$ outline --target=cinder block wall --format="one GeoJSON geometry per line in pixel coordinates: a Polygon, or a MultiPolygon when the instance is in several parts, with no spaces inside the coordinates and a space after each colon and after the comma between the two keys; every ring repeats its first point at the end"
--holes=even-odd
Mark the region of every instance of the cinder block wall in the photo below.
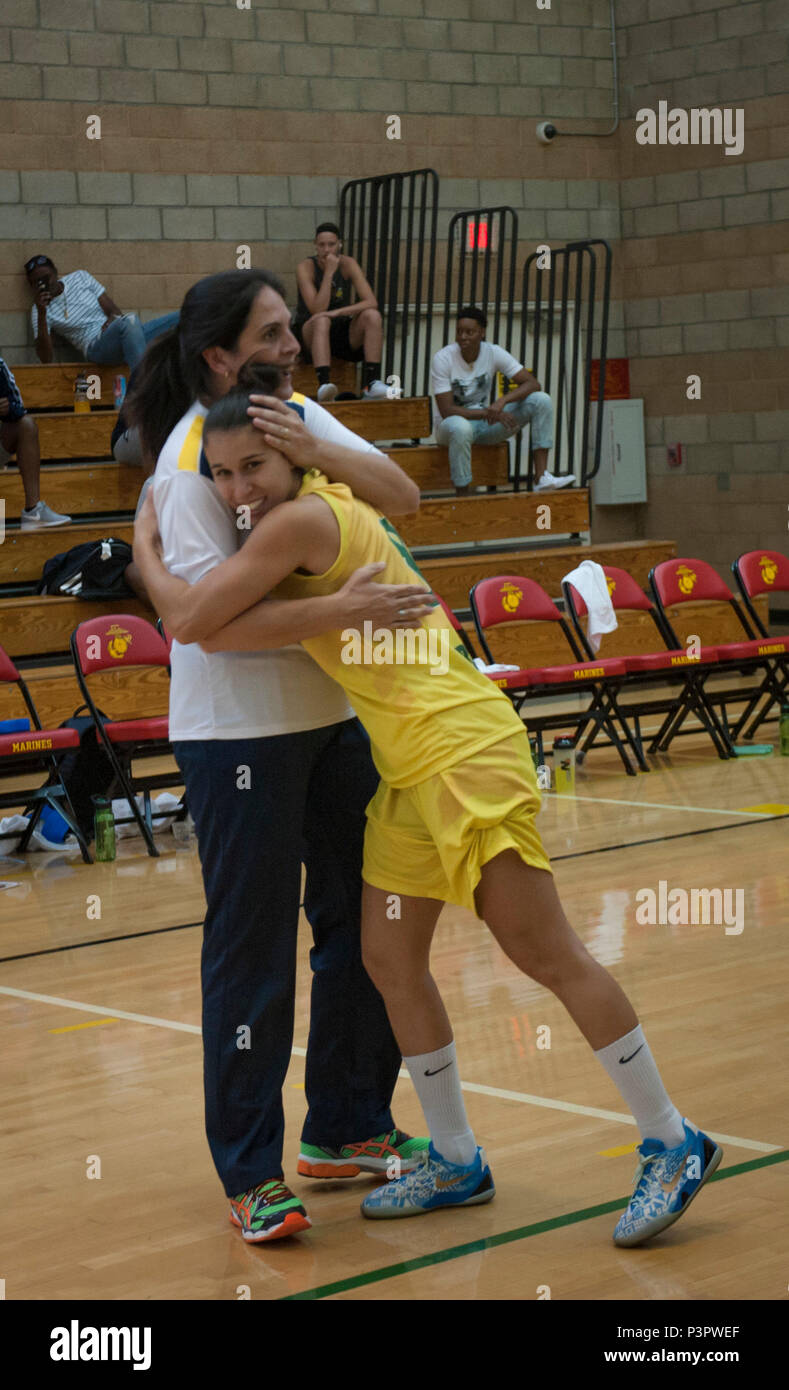
{"type": "MultiPolygon", "coordinates": [[[[250,244],[254,263],[265,263],[283,275],[289,293],[295,293],[295,263],[310,250],[316,222],[337,215],[338,189],[347,178],[415,167],[435,167],[442,180],[440,231],[443,235],[453,211],[481,203],[512,203],[520,213],[522,240],[562,244],[569,238],[620,234],[615,142],[576,141],[546,149],[535,141],[535,122],[544,115],[589,127],[588,117],[606,117],[612,105],[608,0],[564,0],[543,12],[518,0],[500,0],[493,11],[486,0],[294,0],[282,7],[252,0],[249,11],[228,0],[181,4],[164,0],[3,0],[0,28],[0,116],[5,174],[0,175],[0,347],[13,361],[33,360],[26,286],[18,268],[32,251],[47,249],[62,271],[84,265],[105,281],[119,305],[151,315],[176,306],[195,277],[234,264],[237,244],[250,244]],[[402,139],[386,139],[386,115],[401,117],[402,139]],[[102,116],[102,140],[86,139],[88,116],[102,116]]],[[[620,305],[619,336],[614,347],[624,351],[620,305]]]]}
{"type": "Polygon", "coordinates": [[[682,551],[712,560],[723,575],[740,550],[764,545],[786,551],[789,455],[789,13],[786,0],[736,0],[618,0],[622,37],[624,123],[620,145],[622,241],[619,251],[632,391],[646,401],[649,503],[641,520],[642,533],[675,537],[682,551]],[[662,99],[672,108],[732,107],[744,110],[744,149],[740,156],[728,156],[720,146],[640,145],[635,140],[635,115],[640,108],[656,109],[662,99]],[[685,460],[680,470],[668,467],[666,445],[682,442],[685,460]],[[691,373],[701,376],[701,400],[688,400],[686,380],[691,373]]]}
{"type": "Polygon", "coordinates": [[[609,0],[555,0],[550,11],[514,0],[291,0],[287,6],[253,0],[248,11],[227,0],[4,0],[0,21],[0,114],[4,172],[0,174],[0,349],[13,361],[34,360],[21,262],[33,251],[47,248],[62,270],[85,265],[104,280],[121,306],[151,314],[175,307],[197,276],[235,264],[236,245],[249,243],[254,261],[278,270],[293,295],[295,262],[309,250],[315,222],[336,214],[339,186],[349,177],[430,165],[441,175],[441,231],[460,206],[504,202],[519,208],[522,245],[602,235],[615,244],[611,355],[631,355],[633,390],[646,400],[650,499],[648,507],[597,511],[594,535],[667,535],[726,564],[739,543],[787,545],[780,473],[786,469],[787,279],[789,272],[789,80],[786,0],[617,0],[623,124],[614,138],[562,137],[546,148],[534,139],[537,119],[553,117],[564,131],[607,129],[611,108],[609,0]],[[642,146],[635,143],[635,113],[664,99],[674,106],[743,106],[746,130],[745,153],[733,159],[716,146],[642,146]],[[685,445],[683,469],[668,471],[665,443],[685,445]],[[702,401],[686,399],[686,377],[702,375],[702,401]],[[402,140],[386,139],[386,115],[401,116],[402,140]],[[101,115],[102,140],[86,139],[87,117],[101,115]]]}

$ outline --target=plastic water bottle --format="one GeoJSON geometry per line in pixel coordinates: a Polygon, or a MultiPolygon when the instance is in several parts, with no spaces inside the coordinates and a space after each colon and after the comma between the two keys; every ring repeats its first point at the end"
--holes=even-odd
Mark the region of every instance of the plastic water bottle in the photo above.
{"type": "Polygon", "coordinates": [[[94,815],[94,827],[96,859],[100,862],[114,861],[116,857],[116,843],[115,826],[111,803],[106,797],[92,796],[92,800],[95,808],[94,815]]]}
{"type": "Polygon", "coordinates": [[[88,393],[88,380],[84,375],[80,375],[75,379],[74,390],[74,413],[89,413],[91,408],[88,393]]]}
{"type": "Polygon", "coordinates": [[[119,412],[124,402],[126,391],[126,380],[125,376],[118,374],[113,379],[113,397],[115,410],[119,412]]]}
{"type": "Polygon", "coordinates": [[[553,747],[554,765],[554,783],[557,794],[573,795],[575,791],[575,750],[573,742],[570,738],[561,738],[554,741],[553,747]]]}
{"type": "Polygon", "coordinates": [[[780,750],[782,756],[789,756],[789,703],[782,703],[779,723],[780,735],[780,750]]]}

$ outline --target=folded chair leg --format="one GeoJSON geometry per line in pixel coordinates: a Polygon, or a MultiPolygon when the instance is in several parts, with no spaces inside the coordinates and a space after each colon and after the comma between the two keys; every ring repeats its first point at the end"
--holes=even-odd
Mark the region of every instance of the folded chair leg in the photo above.
{"type": "Polygon", "coordinates": [[[703,688],[703,677],[697,685],[695,680],[689,680],[690,707],[695,713],[709,734],[720,758],[724,760],[734,757],[734,748],[727,727],[719,721],[712,704],[703,688]]]}
{"type": "Polygon", "coordinates": [[[33,809],[29,816],[28,822],[27,826],[20,839],[18,847],[18,851],[22,853],[26,852],[31,839],[41,816],[46,801],[42,798],[36,800],[33,804],[33,809]]]}
{"type": "Polygon", "coordinates": [[[594,722],[594,730],[591,738],[586,741],[585,748],[591,747],[598,733],[603,729],[607,732],[611,742],[617,751],[628,775],[637,776],[637,770],[632,765],[617,731],[615,722],[605,705],[602,696],[602,692],[595,691],[592,702],[586,713],[594,722]]]}
{"type": "Polygon", "coordinates": [[[140,811],[132,785],[131,766],[127,777],[110,739],[101,739],[107,753],[120,789],[124,798],[128,801],[132,814],[137,823],[151,857],[159,857],[159,852],[154,843],[153,836],[144,816],[140,811]]]}
{"type": "Polygon", "coordinates": [[[53,798],[50,802],[67,823],[79,846],[83,862],[90,864],[94,861],[90,854],[88,844],[78,822],[67,790],[64,783],[64,796],[56,799],[53,798]]]}
{"type": "Polygon", "coordinates": [[[637,770],[632,764],[625,747],[618,734],[614,720],[609,716],[603,714],[601,718],[601,728],[605,729],[608,734],[612,744],[616,749],[628,776],[637,776],[637,770]]]}
{"type": "Polygon", "coordinates": [[[650,768],[645,759],[640,740],[636,740],[630,727],[624,715],[619,706],[614,692],[610,689],[606,692],[609,712],[612,713],[623,733],[627,744],[631,749],[635,756],[640,771],[649,772],[650,768]]]}
{"type": "Polygon", "coordinates": [[[650,743],[649,753],[668,751],[671,742],[678,732],[690,712],[690,699],[687,687],[684,687],[674,708],[669,710],[662,724],[650,743]]]}
{"type": "MultiPolygon", "coordinates": [[[[751,740],[754,736],[761,723],[765,722],[768,713],[774,701],[771,694],[763,705],[756,713],[752,722],[742,736],[747,741],[751,740]]],[[[733,737],[737,737],[740,727],[739,723],[733,732],[733,737]]]]}
{"type": "Polygon", "coordinates": [[[746,724],[753,718],[749,733],[745,737],[752,737],[753,733],[765,717],[775,698],[774,692],[770,682],[766,678],[760,686],[749,698],[742,712],[731,730],[731,737],[734,742],[739,738],[746,724]]]}

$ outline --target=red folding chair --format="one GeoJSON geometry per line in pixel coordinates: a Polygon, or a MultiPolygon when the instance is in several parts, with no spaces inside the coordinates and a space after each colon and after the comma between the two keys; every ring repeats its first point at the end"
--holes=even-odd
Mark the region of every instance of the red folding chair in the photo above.
{"type": "MultiPolygon", "coordinates": [[[[760,594],[789,593],[789,558],[780,552],[767,550],[757,550],[745,553],[732,563],[732,569],[752,627],[755,633],[767,639],[771,650],[765,654],[780,656],[778,648],[782,639],[771,637],[760,617],[753,601],[760,594]]],[[[749,740],[775,701],[775,694],[769,693],[765,704],[743,736],[749,740]]],[[[779,663],[777,675],[780,682],[782,699],[786,699],[788,685],[786,663],[779,663]]]]}
{"type": "Polygon", "coordinates": [[[71,649],[77,680],[103,746],[111,763],[116,780],[131,808],[132,816],[119,818],[118,823],[137,822],[150,855],[158,857],[153,835],[150,792],[179,782],[181,774],[170,772],[141,774],[133,771],[133,762],[172,754],[169,738],[169,721],[167,715],[109,721],[99,711],[89,689],[87,678],[98,672],[136,667],[169,667],[169,652],[166,643],[153,626],[144,619],[126,614],[112,614],[87,620],[76,629],[71,638],[71,649]],[[140,811],[136,798],[137,791],[143,791],[144,813],[140,811]]]}
{"type": "Polygon", "coordinates": [[[519,713],[525,702],[568,693],[589,695],[589,703],[581,712],[541,714],[529,710],[528,723],[536,737],[540,762],[544,761],[542,731],[575,725],[576,756],[581,760],[603,731],[616,749],[628,775],[636,775],[617,729],[618,725],[640,768],[649,769],[617,702],[617,694],[627,674],[624,661],[608,658],[587,663],[564,617],[543,588],[537,582],[518,575],[503,575],[479,581],[470,592],[470,604],[480,645],[489,663],[513,661],[515,655],[528,658],[536,627],[548,632],[550,648],[565,659],[558,664],[526,664],[511,672],[491,673],[490,678],[509,695],[519,713]],[[507,625],[509,653],[500,639],[500,651],[495,656],[488,640],[495,630],[507,625]],[[515,640],[513,623],[520,629],[515,640]]]}
{"type": "MultiPolygon", "coordinates": [[[[725,690],[708,692],[708,699],[720,705],[722,722],[734,743],[767,694],[780,704],[786,679],[789,638],[766,639],[754,634],[737,599],[711,565],[692,556],[662,562],[651,571],[649,578],[665,640],[672,647],[684,646],[691,635],[698,637],[701,642],[715,647],[720,669],[728,675],[737,670],[744,675],[762,675],[759,687],[734,686],[725,690]],[[726,705],[743,702],[745,707],[734,725],[728,718],[726,705]]],[[[751,726],[751,734],[765,716],[761,713],[751,726]]]]}
{"type": "MultiPolygon", "coordinates": [[[[690,733],[695,729],[681,729],[687,718],[693,713],[711,738],[719,757],[725,760],[734,754],[726,729],[720,722],[704,691],[705,680],[718,664],[716,648],[702,648],[696,660],[682,648],[666,649],[657,613],[652,603],[632,576],[620,568],[603,565],[603,570],[618,623],[616,631],[602,636],[600,651],[604,654],[621,658],[625,662],[628,679],[619,701],[620,707],[633,726],[636,742],[642,748],[641,719],[659,713],[666,717],[647,748],[648,753],[667,750],[673,738],[681,732],[690,733]],[[627,693],[658,683],[681,689],[625,703],[627,693]]],[[[587,604],[573,584],[563,581],[562,587],[566,606],[581,645],[590,659],[595,657],[581,622],[587,615],[587,604]]]]}
{"type": "MultiPolygon", "coordinates": [[[[0,646],[0,682],[17,686],[33,727],[28,731],[0,734],[0,775],[16,782],[28,773],[47,774],[46,781],[0,791],[0,807],[9,808],[24,805],[33,807],[27,828],[21,836],[19,849],[25,851],[45,806],[49,805],[62,816],[77,839],[84,862],[92,863],[87,843],[81,831],[66,787],[60,772],[60,764],[66,753],[79,748],[79,736],[75,729],[43,729],[38,714],[26,683],[7,653],[0,646]]],[[[15,837],[20,832],[11,832],[15,837]]]]}

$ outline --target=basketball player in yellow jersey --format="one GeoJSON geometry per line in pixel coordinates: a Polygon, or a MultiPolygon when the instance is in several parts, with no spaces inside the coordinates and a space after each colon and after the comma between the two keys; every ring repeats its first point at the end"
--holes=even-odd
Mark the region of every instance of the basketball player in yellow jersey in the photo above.
{"type": "Polygon", "coordinates": [[[720,1146],[682,1117],[666,1093],[638,1020],[620,986],[590,955],[565,919],[535,822],[540,800],[525,729],[506,697],[466,659],[444,614],[437,609],[412,632],[356,633],[332,626],[332,596],[361,564],[378,563],[381,582],[412,582],[416,566],[398,535],[382,516],[343,486],[298,468],[300,421],[282,406],[282,423],[258,429],[249,422],[247,392],[236,392],[217,403],[206,417],[203,438],[206,458],[218,490],[250,534],[239,551],[194,586],[170,575],[157,557],[153,508],[143,511],[135,538],[135,555],[152,598],[171,633],[182,643],[197,641],[208,651],[258,647],[253,610],[261,599],[315,598],[315,634],[302,642],[315,661],[343,686],[368,732],[381,783],[369,807],[365,842],[362,943],[365,966],[381,994],[430,1128],[431,1148],[423,1165],[368,1195],[361,1208],[367,1218],[407,1217],[442,1207],[481,1204],[495,1196],[491,1172],[466,1118],[451,1026],[429,967],[431,939],[444,901],[476,910],[513,963],[560,998],[636,1118],[643,1137],[634,1193],[613,1235],[617,1244],[638,1245],[676,1220],[721,1160],[720,1146]]]}

